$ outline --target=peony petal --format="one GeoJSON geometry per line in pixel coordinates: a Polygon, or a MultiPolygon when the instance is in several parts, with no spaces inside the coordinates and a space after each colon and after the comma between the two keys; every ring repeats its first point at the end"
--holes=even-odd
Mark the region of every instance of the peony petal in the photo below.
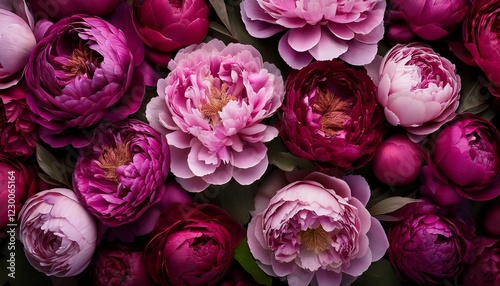
{"type": "Polygon", "coordinates": [[[317,60],[331,60],[337,58],[341,55],[348,51],[351,47],[345,41],[338,38],[334,35],[326,28],[322,28],[321,37],[317,45],[310,49],[311,55],[317,60]]]}
{"type": "Polygon", "coordinates": [[[278,49],[279,53],[285,62],[291,67],[295,69],[300,69],[308,64],[312,61],[313,57],[309,52],[298,52],[291,48],[288,43],[288,39],[289,31],[282,36],[279,42],[278,49]]]}
{"type": "Polygon", "coordinates": [[[383,257],[389,247],[389,243],[385,232],[380,222],[376,219],[372,217],[371,220],[371,227],[367,234],[369,241],[369,246],[372,253],[372,262],[377,261],[383,257]]]}
{"type": "Polygon", "coordinates": [[[315,278],[316,276],[317,285],[320,286],[339,286],[341,282],[342,278],[342,274],[331,271],[323,270],[317,270],[315,278]]]}
{"type": "Polygon", "coordinates": [[[318,44],[321,37],[321,26],[317,25],[307,25],[301,28],[291,29],[289,32],[288,39],[288,43],[291,48],[299,52],[304,52],[309,50],[318,44]]]}
{"type": "Polygon", "coordinates": [[[365,178],[359,175],[349,175],[342,178],[349,186],[351,190],[351,195],[359,200],[365,207],[369,200],[371,193],[371,192],[370,188],[365,178]]]}

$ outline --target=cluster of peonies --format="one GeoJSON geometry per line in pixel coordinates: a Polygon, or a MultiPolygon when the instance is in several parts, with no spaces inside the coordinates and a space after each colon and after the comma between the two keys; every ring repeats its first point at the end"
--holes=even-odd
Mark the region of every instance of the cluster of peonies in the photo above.
{"type": "Polygon", "coordinates": [[[440,285],[455,280],[466,285],[497,285],[500,280],[500,229],[494,222],[500,219],[500,131],[491,118],[460,109],[479,89],[494,95],[480,103],[491,109],[499,96],[500,1],[374,0],[279,1],[275,0],[213,1],[204,0],[0,1],[0,113],[0,238],[5,238],[10,223],[17,222],[16,235],[31,266],[46,275],[66,278],[75,276],[93,285],[255,285],[276,283],[297,286],[348,285],[372,270],[371,265],[385,259],[399,279],[418,285],[440,285]],[[240,27],[256,38],[271,38],[284,62],[269,63],[256,45],[231,42],[240,27]],[[477,80],[485,89],[467,86],[467,74],[460,73],[462,64],[473,66],[484,76],[477,80]],[[451,52],[435,41],[445,38],[451,52]]]}

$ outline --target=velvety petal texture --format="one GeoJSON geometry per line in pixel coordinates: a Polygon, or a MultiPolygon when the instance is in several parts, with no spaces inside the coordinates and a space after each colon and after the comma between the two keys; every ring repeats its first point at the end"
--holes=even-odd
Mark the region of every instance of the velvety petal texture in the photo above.
{"type": "Polygon", "coordinates": [[[253,183],[263,175],[268,166],[267,147],[263,144],[278,136],[277,128],[263,124],[263,120],[272,116],[281,105],[284,97],[284,83],[280,72],[274,65],[264,62],[256,49],[248,45],[230,44],[226,46],[223,42],[214,39],[207,43],[193,45],[179,51],[169,65],[171,71],[167,77],[158,81],[157,90],[159,96],[152,99],[147,106],[146,115],[151,125],[166,136],[172,158],[171,171],[177,178],[179,183],[188,191],[197,192],[201,191],[211,184],[223,185],[233,178],[241,184],[246,185],[253,183]]]}
{"type": "Polygon", "coordinates": [[[166,286],[174,285],[185,286],[209,286],[214,285],[221,280],[230,267],[233,260],[234,250],[238,243],[245,235],[245,229],[224,211],[215,205],[207,204],[181,204],[164,209],[144,251],[144,255],[149,273],[156,283],[166,286]]]}
{"type": "Polygon", "coordinates": [[[40,192],[31,197],[25,204],[19,214],[19,226],[17,230],[17,237],[23,244],[26,257],[32,266],[39,271],[49,276],[66,277],[74,276],[84,271],[91,261],[96,247],[97,231],[94,217],[81,205],[73,191],[67,189],[57,188],[40,192]]]}
{"type": "MultiPolygon", "coordinates": [[[[290,286],[306,286],[314,280],[321,286],[336,286],[352,283],[351,278],[360,276],[373,262],[382,258],[388,247],[387,237],[380,223],[369,214],[364,204],[353,195],[358,194],[364,200],[369,197],[370,189],[364,178],[360,176],[348,176],[346,181],[317,172],[305,176],[302,180],[296,181],[276,190],[272,197],[259,192],[255,200],[266,207],[260,213],[255,213],[249,224],[247,233],[250,250],[261,268],[270,275],[285,278],[290,286]]],[[[277,185],[271,182],[280,178],[274,174],[263,182],[263,187],[268,184],[277,185]]]]}
{"type": "Polygon", "coordinates": [[[464,286],[493,286],[497,284],[500,279],[500,244],[497,240],[493,245],[489,245],[482,250],[477,257],[475,261],[466,268],[461,275],[464,286]]]}
{"type": "Polygon", "coordinates": [[[398,44],[391,48],[384,57],[379,69],[378,100],[384,109],[385,116],[388,122],[395,126],[399,125],[403,127],[409,132],[415,135],[427,135],[437,130],[445,123],[453,119],[459,104],[461,81],[454,65],[447,59],[434,52],[430,46],[420,43],[411,43],[406,45],[398,44]]]}
{"type": "Polygon", "coordinates": [[[320,61],[311,63],[299,71],[289,73],[286,83],[286,97],[280,112],[278,127],[282,139],[288,149],[295,156],[309,160],[322,169],[335,168],[346,170],[363,166],[372,158],[382,139],[383,119],[382,112],[376,100],[376,86],[365,70],[353,68],[338,60],[320,61]]]}
{"type": "Polygon", "coordinates": [[[309,1],[305,0],[292,1],[270,0],[243,0],[240,4],[242,19],[250,35],[259,38],[266,38],[282,31],[286,31],[279,42],[279,53],[288,65],[295,69],[301,69],[313,60],[330,60],[339,58],[353,65],[362,65],[370,63],[376,55],[378,42],[382,39],[384,33],[383,20],[386,4],[385,0],[356,0],[352,1],[332,0],[309,1]]]}
{"type": "MultiPolygon", "coordinates": [[[[136,66],[142,59],[145,50],[130,50],[127,33],[134,30],[121,30],[100,18],[82,15],[76,15],[63,19],[50,26],[31,54],[26,71],[27,84],[32,93],[28,94],[27,101],[30,108],[37,116],[37,122],[40,126],[40,138],[55,148],[71,144],[77,148],[89,144],[91,138],[85,128],[93,127],[101,120],[118,121],[137,111],[144,96],[145,87],[143,70],[136,66]]],[[[124,13],[122,17],[130,17],[130,13],[124,13]]]]}
{"type": "Polygon", "coordinates": [[[34,13],[37,18],[49,18],[55,20],[59,20],[67,16],[70,16],[76,14],[84,14],[94,16],[103,16],[111,12],[120,2],[120,0],[84,0],[86,1],[76,0],[29,0],[34,13]]]}
{"type": "Polygon", "coordinates": [[[163,197],[166,190],[166,180],[169,173],[170,158],[168,146],[164,137],[147,124],[137,120],[124,120],[114,124],[108,123],[102,123],[94,130],[92,143],[81,150],[75,167],[73,185],[77,195],[88,210],[107,226],[114,227],[132,222],[136,220],[163,197]]]}

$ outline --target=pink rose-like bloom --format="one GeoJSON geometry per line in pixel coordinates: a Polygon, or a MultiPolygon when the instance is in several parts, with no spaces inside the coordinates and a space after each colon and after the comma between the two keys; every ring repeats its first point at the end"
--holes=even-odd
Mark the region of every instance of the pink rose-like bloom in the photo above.
{"type": "Polygon", "coordinates": [[[391,262],[400,275],[411,282],[421,285],[442,285],[443,280],[454,277],[461,272],[466,265],[474,261],[477,244],[474,228],[461,219],[443,209],[424,201],[414,204],[409,204],[399,211],[401,220],[392,224],[388,232],[390,245],[388,253],[391,262]]]}
{"type": "Polygon", "coordinates": [[[485,201],[491,199],[500,195],[500,133],[492,123],[474,114],[460,114],[456,119],[445,126],[431,138],[430,143],[426,148],[425,157],[428,165],[431,169],[434,175],[442,181],[455,187],[458,193],[465,198],[475,200],[485,201]]]}
{"type": "Polygon", "coordinates": [[[64,17],[79,14],[83,14],[95,16],[103,16],[109,13],[119,4],[121,0],[87,0],[83,1],[79,0],[29,0],[30,3],[33,9],[33,13],[36,18],[50,18],[54,20],[58,20],[64,17]]]}
{"type": "Polygon", "coordinates": [[[370,63],[377,53],[378,43],[383,37],[384,32],[383,19],[387,1],[381,0],[365,0],[343,1],[334,0],[320,1],[309,1],[305,0],[291,1],[269,0],[243,0],[241,4],[241,12],[243,21],[250,35],[259,38],[267,38],[279,32],[286,30],[279,43],[279,53],[288,65],[296,69],[304,67],[314,59],[319,60],[330,60],[339,58],[350,64],[357,65],[362,65],[370,63]]]}
{"type": "Polygon", "coordinates": [[[263,144],[278,135],[278,129],[260,122],[273,115],[280,106],[284,97],[284,83],[279,70],[273,65],[263,61],[261,56],[256,49],[249,45],[235,44],[226,45],[221,41],[214,39],[209,42],[191,46],[179,51],[168,66],[171,71],[166,79],[159,79],[157,91],[159,95],[147,105],[146,114],[149,123],[157,130],[166,135],[172,157],[171,170],[181,185],[188,191],[199,192],[206,188],[209,184],[220,185],[227,183],[231,178],[244,185],[251,184],[263,175],[268,166],[267,147],[263,144]]]}
{"type": "Polygon", "coordinates": [[[0,149],[0,153],[25,160],[33,154],[38,140],[38,129],[36,124],[26,102],[26,92],[23,87],[17,85],[0,92],[0,146],[4,147],[0,149]]]}
{"type": "Polygon", "coordinates": [[[258,264],[267,274],[285,278],[291,286],[306,286],[312,281],[314,285],[326,285],[330,286],[347,285],[367,270],[371,263],[382,258],[388,247],[387,237],[379,221],[372,217],[365,206],[370,196],[370,188],[362,176],[348,176],[341,179],[315,172],[300,180],[281,187],[279,176],[272,176],[270,180],[263,185],[256,198],[255,213],[248,226],[248,242],[250,249],[258,264]]]}
{"type": "Polygon", "coordinates": [[[382,182],[391,186],[399,186],[406,185],[414,181],[419,174],[422,165],[423,159],[421,152],[420,146],[412,141],[404,134],[396,134],[385,140],[382,143],[375,154],[372,167],[375,175],[382,182]]]}
{"type": "Polygon", "coordinates": [[[445,36],[460,24],[461,24],[467,13],[469,6],[469,0],[453,0],[449,1],[431,0],[416,0],[412,1],[400,0],[389,0],[390,6],[389,13],[391,17],[391,21],[400,19],[406,23],[402,24],[390,25],[388,34],[395,35],[399,35],[403,31],[409,29],[418,36],[423,39],[431,41],[440,39],[445,36]]]}
{"type": "Polygon", "coordinates": [[[430,46],[420,43],[411,43],[406,45],[399,44],[390,49],[383,59],[379,71],[378,100],[384,108],[385,116],[389,123],[395,126],[400,125],[413,135],[427,135],[437,130],[445,123],[453,119],[459,104],[461,81],[454,65],[447,59],[434,52],[430,46]]]}
{"type": "Polygon", "coordinates": [[[146,55],[150,61],[163,66],[167,65],[170,58],[170,53],[193,44],[198,44],[204,39],[208,31],[209,25],[208,16],[209,18],[210,9],[205,0],[192,0],[176,1],[154,0],[134,0],[133,5],[134,23],[140,35],[147,47],[148,47],[146,55]]]}
{"type": "Polygon", "coordinates": [[[96,248],[97,231],[94,217],[81,205],[73,191],[66,189],[56,188],[37,193],[28,200],[19,213],[19,225],[17,237],[23,244],[26,257],[32,266],[39,271],[49,276],[65,277],[74,276],[82,272],[89,264],[96,248]]]}
{"type": "Polygon", "coordinates": [[[142,249],[124,244],[108,244],[110,245],[101,246],[96,252],[92,267],[93,286],[107,286],[111,285],[116,286],[135,286],[139,285],[144,286],[152,286],[156,285],[149,275],[143,255],[142,249]]]}
{"type": "Polygon", "coordinates": [[[17,219],[16,215],[18,215],[21,208],[28,198],[34,195],[37,189],[37,169],[32,165],[25,165],[21,163],[13,158],[0,154],[0,181],[0,238],[7,232],[7,224],[12,223],[16,223],[17,219]],[[13,220],[9,220],[13,210],[14,212],[13,220]],[[14,205],[15,209],[11,209],[9,205],[14,205]]]}
{"type": "Polygon", "coordinates": [[[106,225],[113,227],[132,222],[137,219],[153,205],[161,199],[166,189],[165,182],[169,172],[170,157],[167,143],[164,137],[146,123],[131,119],[113,123],[102,123],[95,129],[92,143],[86,148],[81,150],[80,155],[75,166],[73,185],[77,195],[90,212],[106,225]]]}

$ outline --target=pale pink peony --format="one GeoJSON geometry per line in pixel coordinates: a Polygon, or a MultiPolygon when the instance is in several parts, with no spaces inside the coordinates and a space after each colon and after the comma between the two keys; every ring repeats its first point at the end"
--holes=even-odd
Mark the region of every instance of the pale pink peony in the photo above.
{"type": "Polygon", "coordinates": [[[377,52],[377,44],[383,37],[384,32],[383,19],[387,1],[379,0],[322,0],[318,1],[300,0],[244,0],[241,4],[241,10],[242,18],[250,35],[259,38],[267,38],[279,32],[286,30],[279,43],[279,52],[287,64],[296,69],[302,68],[314,59],[319,60],[330,60],[339,58],[353,65],[362,65],[370,63],[374,58],[377,52]]]}
{"type": "Polygon", "coordinates": [[[158,80],[157,92],[159,96],[151,100],[147,107],[146,115],[151,125],[166,136],[171,155],[171,170],[181,185],[187,190],[193,192],[201,191],[211,184],[223,185],[233,178],[239,183],[245,185],[251,184],[262,176],[268,166],[267,147],[263,144],[278,135],[278,130],[260,122],[269,117],[280,107],[284,97],[284,83],[279,70],[272,64],[264,63],[261,56],[256,49],[248,45],[236,44],[226,45],[217,39],[209,42],[190,46],[179,51],[168,66],[171,71],[167,78],[158,80]]]}
{"type": "Polygon", "coordinates": [[[436,53],[430,46],[420,43],[411,43],[406,45],[399,44],[390,49],[383,58],[379,71],[378,94],[379,103],[384,107],[385,116],[389,123],[395,126],[400,125],[413,135],[423,136],[438,130],[441,126],[455,117],[455,112],[458,107],[461,87],[460,77],[457,73],[454,65],[447,59],[436,53]]]}
{"type": "Polygon", "coordinates": [[[248,242],[250,250],[259,265],[267,274],[285,278],[290,286],[303,286],[310,285],[329,286],[348,285],[369,268],[371,263],[382,258],[389,246],[386,235],[379,221],[372,217],[365,206],[370,196],[370,189],[364,177],[352,175],[341,179],[316,172],[308,175],[302,179],[288,184],[276,173],[272,173],[269,180],[264,182],[255,199],[255,214],[248,226],[248,242]]]}

